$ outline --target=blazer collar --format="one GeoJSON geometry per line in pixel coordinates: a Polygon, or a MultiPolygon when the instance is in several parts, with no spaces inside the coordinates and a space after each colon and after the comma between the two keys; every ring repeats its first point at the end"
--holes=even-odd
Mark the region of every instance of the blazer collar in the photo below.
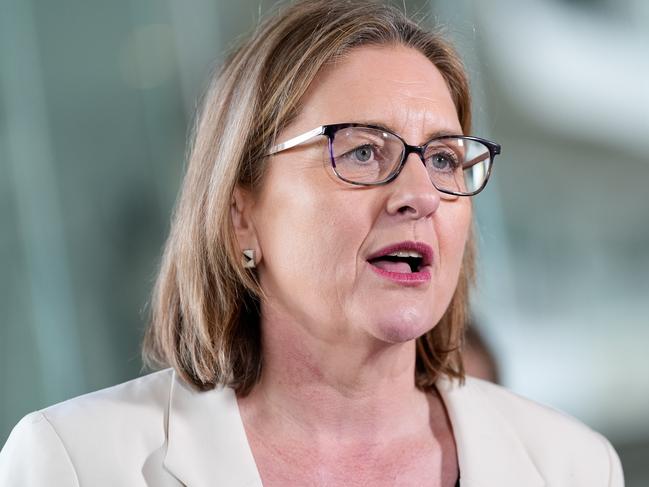
{"type": "Polygon", "coordinates": [[[216,485],[225,485],[235,487],[261,487],[262,483],[248,442],[240,415],[234,391],[229,388],[217,388],[204,392],[195,391],[174,373],[171,386],[168,421],[167,451],[164,461],[165,468],[187,487],[204,487],[216,485]]]}
{"type": "Polygon", "coordinates": [[[448,412],[455,439],[458,457],[461,487],[490,487],[496,485],[503,487],[525,486],[530,487],[541,487],[546,484],[528,453],[525,446],[511,425],[481,391],[477,380],[469,377],[465,385],[460,387],[458,381],[442,376],[437,380],[436,385],[448,412]]]}
{"type": "MultiPolygon", "coordinates": [[[[234,391],[229,388],[218,388],[205,392],[196,392],[174,373],[171,386],[168,420],[167,452],[164,461],[165,468],[187,487],[207,487],[215,484],[237,487],[263,487],[244,429],[234,391]]],[[[449,415],[456,443],[462,487],[490,487],[496,485],[503,487],[543,487],[545,483],[523,444],[512,427],[487,399],[476,384],[470,385],[475,379],[468,378],[465,387],[443,376],[435,382],[449,415]]]]}

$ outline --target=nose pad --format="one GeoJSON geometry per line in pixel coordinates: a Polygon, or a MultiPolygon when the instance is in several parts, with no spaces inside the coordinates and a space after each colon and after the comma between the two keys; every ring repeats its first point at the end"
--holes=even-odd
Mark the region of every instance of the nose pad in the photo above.
{"type": "Polygon", "coordinates": [[[401,171],[395,181],[391,185],[394,189],[387,203],[387,211],[391,214],[407,214],[414,218],[421,218],[429,216],[437,210],[442,194],[436,189],[420,156],[416,153],[410,153],[407,158],[401,171]]]}

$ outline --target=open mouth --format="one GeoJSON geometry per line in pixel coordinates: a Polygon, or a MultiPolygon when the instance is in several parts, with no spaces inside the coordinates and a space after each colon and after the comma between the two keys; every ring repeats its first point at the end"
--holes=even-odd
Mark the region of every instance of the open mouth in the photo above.
{"type": "Polygon", "coordinates": [[[431,277],[431,266],[433,258],[433,250],[428,244],[421,242],[405,241],[398,243],[389,245],[375,252],[367,257],[367,261],[373,270],[381,276],[400,283],[404,283],[415,284],[429,281],[431,277]]]}
{"type": "Polygon", "coordinates": [[[424,260],[423,256],[417,252],[411,251],[398,251],[378,257],[368,260],[369,263],[374,266],[385,271],[396,273],[415,273],[420,271],[423,266],[424,260]]]}

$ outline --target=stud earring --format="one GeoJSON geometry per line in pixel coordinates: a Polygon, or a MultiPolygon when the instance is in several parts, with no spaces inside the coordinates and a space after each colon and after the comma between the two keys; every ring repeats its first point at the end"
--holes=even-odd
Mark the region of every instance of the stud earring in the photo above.
{"type": "Polygon", "coordinates": [[[246,268],[254,268],[256,267],[255,256],[255,250],[251,249],[246,249],[244,250],[243,251],[243,267],[246,268]]]}

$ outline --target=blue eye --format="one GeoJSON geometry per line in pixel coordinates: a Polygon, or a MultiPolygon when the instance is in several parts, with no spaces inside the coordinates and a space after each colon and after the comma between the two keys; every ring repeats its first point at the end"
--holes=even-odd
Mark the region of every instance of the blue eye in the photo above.
{"type": "Polygon", "coordinates": [[[362,162],[366,162],[373,158],[374,152],[373,148],[367,144],[358,147],[351,151],[353,156],[357,161],[362,162]]]}
{"type": "Polygon", "coordinates": [[[458,167],[458,163],[454,155],[450,153],[444,152],[439,152],[432,155],[429,159],[431,165],[435,170],[444,171],[453,171],[458,167]]]}

